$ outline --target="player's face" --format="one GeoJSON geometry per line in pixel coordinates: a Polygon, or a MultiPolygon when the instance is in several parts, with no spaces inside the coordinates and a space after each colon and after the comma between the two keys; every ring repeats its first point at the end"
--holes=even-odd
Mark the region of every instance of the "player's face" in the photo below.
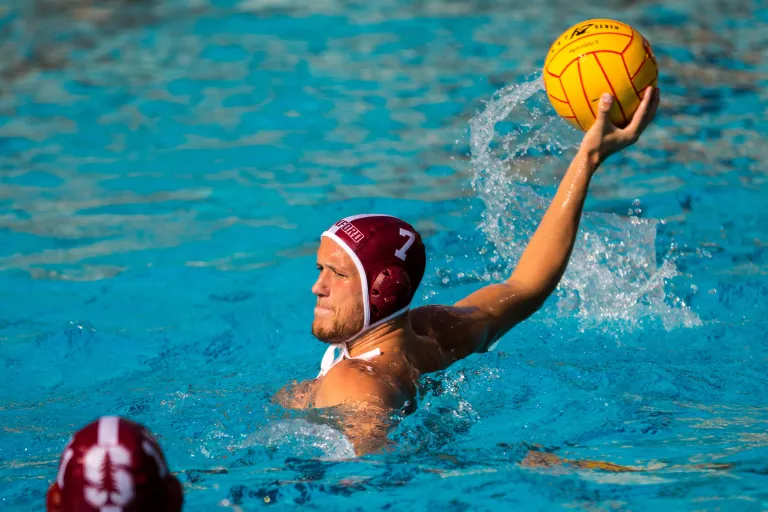
{"type": "Polygon", "coordinates": [[[323,236],[317,255],[318,278],[311,290],[317,297],[312,328],[313,335],[322,341],[330,343],[344,342],[362,329],[364,319],[361,277],[354,263],[348,254],[333,240],[323,236]]]}

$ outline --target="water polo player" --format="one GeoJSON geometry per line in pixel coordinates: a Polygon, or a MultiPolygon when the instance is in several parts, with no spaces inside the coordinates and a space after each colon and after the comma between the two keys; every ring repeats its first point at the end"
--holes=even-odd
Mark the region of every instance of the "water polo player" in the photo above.
{"type": "Polygon", "coordinates": [[[81,429],[70,439],[61,456],[57,477],[47,493],[47,512],[181,512],[183,499],[182,489],[177,479],[169,473],[163,453],[153,436],[141,425],[119,417],[105,416],[81,429]]]}
{"type": "Polygon", "coordinates": [[[322,235],[317,257],[318,278],[312,289],[317,298],[312,331],[317,338],[329,344],[316,379],[285,387],[277,396],[285,406],[322,408],[342,405],[351,410],[345,433],[361,454],[385,445],[389,412],[413,404],[418,379],[423,374],[440,370],[471,354],[490,350],[506,332],[539,309],[558,284],[566,268],[574,243],[589,184],[594,173],[607,157],[636,142],[653,118],[659,102],[659,91],[648,87],[640,105],[627,128],[619,129],[610,122],[607,114],[614,99],[608,94],[601,99],[595,124],[587,132],[552,201],[511,276],[505,282],[486,286],[453,305],[430,305],[408,310],[424,273],[426,257],[421,237],[411,225],[397,218],[384,215],[357,215],[340,220],[322,235]]]}

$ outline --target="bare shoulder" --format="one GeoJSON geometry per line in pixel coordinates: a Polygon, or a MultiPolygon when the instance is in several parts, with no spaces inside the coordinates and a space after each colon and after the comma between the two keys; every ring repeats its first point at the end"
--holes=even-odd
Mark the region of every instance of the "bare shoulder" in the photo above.
{"type": "Polygon", "coordinates": [[[456,361],[481,350],[487,327],[484,313],[473,306],[430,305],[417,308],[411,312],[411,320],[415,333],[434,341],[440,352],[440,365],[442,369],[456,361]]]}
{"type": "Polygon", "coordinates": [[[358,403],[363,402],[376,404],[388,408],[399,408],[406,402],[408,396],[395,381],[377,369],[369,362],[357,360],[344,360],[337,365],[320,381],[315,395],[314,407],[329,407],[346,403],[358,403]]]}

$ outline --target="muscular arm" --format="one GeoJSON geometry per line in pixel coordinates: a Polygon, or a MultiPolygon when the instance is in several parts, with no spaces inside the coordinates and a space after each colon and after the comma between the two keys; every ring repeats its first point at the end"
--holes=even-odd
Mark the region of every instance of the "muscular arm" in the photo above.
{"type": "Polygon", "coordinates": [[[440,340],[442,348],[452,355],[452,360],[460,359],[472,353],[484,351],[515,325],[536,312],[556,287],[566,268],[574,243],[590,180],[597,164],[587,151],[580,150],[571,163],[551,203],[512,274],[505,282],[484,287],[458,302],[452,307],[433,307],[414,312],[419,322],[429,324],[425,332],[440,340]]]}
{"type": "Polygon", "coordinates": [[[618,129],[607,119],[612,99],[604,98],[600,105],[596,122],[586,134],[555,195],[511,276],[505,282],[486,286],[458,302],[452,307],[425,308],[414,311],[414,316],[424,333],[429,333],[455,361],[472,353],[485,351],[511,328],[537,311],[557,286],[567,266],[574,244],[591,177],[605,158],[636,142],[654,116],[659,100],[658,90],[649,88],[631,122],[625,129],[618,129]]]}
{"type": "MultiPolygon", "coordinates": [[[[488,344],[492,343],[515,325],[537,311],[557,286],[567,266],[574,244],[590,180],[599,163],[584,149],[580,149],[567,170],[550,205],[510,277],[503,283],[486,286],[455,304],[456,307],[474,309],[484,318],[488,328],[484,341],[488,344]]],[[[475,347],[481,350],[486,347],[475,347]]]]}

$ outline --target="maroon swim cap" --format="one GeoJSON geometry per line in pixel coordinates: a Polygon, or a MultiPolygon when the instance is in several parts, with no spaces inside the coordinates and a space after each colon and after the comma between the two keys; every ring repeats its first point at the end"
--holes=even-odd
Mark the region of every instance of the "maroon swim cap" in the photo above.
{"type": "Polygon", "coordinates": [[[424,274],[426,263],[425,249],[420,235],[411,225],[395,217],[377,214],[364,214],[344,218],[336,223],[322,235],[335,241],[349,254],[356,266],[361,278],[364,307],[364,327],[355,337],[373,327],[407,311],[424,274]]]}
{"type": "Polygon", "coordinates": [[[105,416],[81,429],[71,438],[62,455],[56,481],[48,492],[48,509],[64,512],[155,512],[180,511],[182,502],[181,488],[176,479],[168,473],[167,465],[161,449],[152,435],[141,425],[116,416],[105,416]]]}

